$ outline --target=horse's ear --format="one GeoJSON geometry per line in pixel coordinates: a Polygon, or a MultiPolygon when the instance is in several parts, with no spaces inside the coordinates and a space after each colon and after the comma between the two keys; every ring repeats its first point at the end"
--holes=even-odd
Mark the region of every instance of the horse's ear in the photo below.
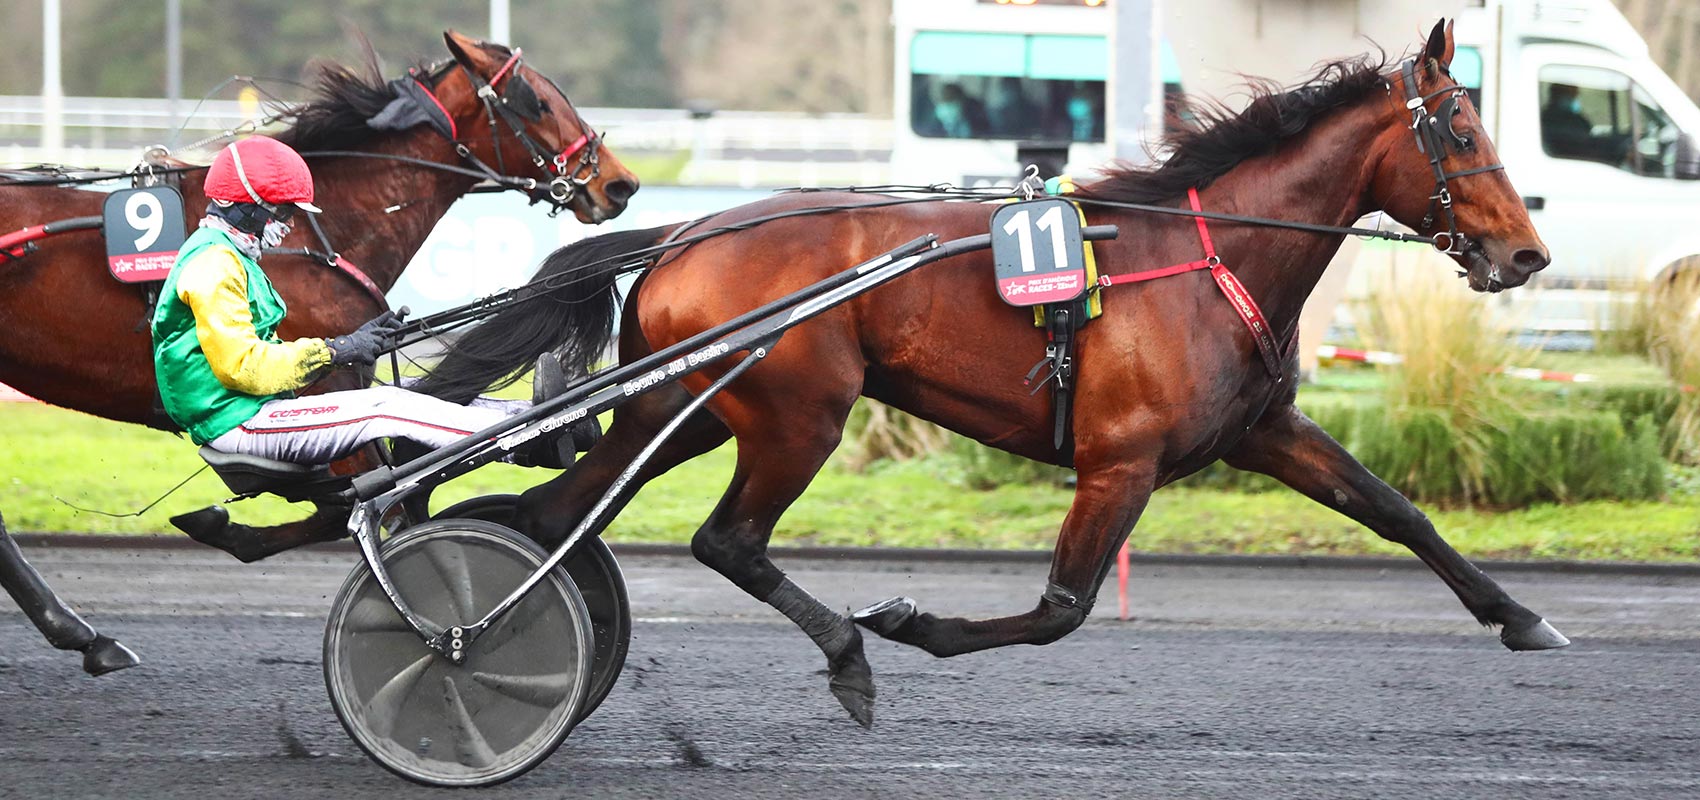
{"type": "Polygon", "coordinates": [[[455,60],[477,74],[487,74],[492,69],[492,60],[478,41],[465,36],[453,30],[445,30],[444,35],[445,42],[455,60]]]}
{"type": "Polygon", "coordinates": [[[1453,21],[1442,18],[1436,23],[1429,36],[1425,51],[1425,58],[1434,60],[1444,69],[1448,69],[1455,53],[1455,42],[1453,32],[1453,21]]]}

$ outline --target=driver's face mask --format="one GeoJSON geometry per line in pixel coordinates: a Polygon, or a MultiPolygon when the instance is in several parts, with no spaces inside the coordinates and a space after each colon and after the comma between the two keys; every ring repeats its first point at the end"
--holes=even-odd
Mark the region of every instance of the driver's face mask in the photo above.
{"type": "Polygon", "coordinates": [[[267,222],[264,227],[261,238],[262,247],[274,248],[280,245],[292,230],[291,225],[275,219],[267,222]]]}
{"type": "Polygon", "coordinates": [[[262,247],[274,248],[281,244],[291,231],[292,227],[291,221],[295,215],[295,208],[291,205],[281,205],[272,212],[272,218],[265,223],[261,236],[262,247]]]}

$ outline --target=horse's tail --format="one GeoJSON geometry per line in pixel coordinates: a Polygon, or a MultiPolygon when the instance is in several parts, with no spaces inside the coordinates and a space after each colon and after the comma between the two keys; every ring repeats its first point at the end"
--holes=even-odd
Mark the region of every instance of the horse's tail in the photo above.
{"type": "Polygon", "coordinates": [[[464,404],[486,389],[509,386],[526,373],[540,354],[555,350],[569,378],[588,374],[602,358],[612,340],[615,314],[618,298],[614,283],[620,272],[630,269],[634,259],[621,259],[621,255],[656,244],[670,227],[610,233],[562,247],[546,257],[532,281],[550,281],[543,294],[515,303],[474,326],[450,346],[442,360],[413,389],[447,400],[464,404]]]}

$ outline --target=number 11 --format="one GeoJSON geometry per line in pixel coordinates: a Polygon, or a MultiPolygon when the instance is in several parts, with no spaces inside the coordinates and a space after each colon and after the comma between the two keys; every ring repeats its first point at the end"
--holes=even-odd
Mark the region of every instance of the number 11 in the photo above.
{"type": "MultiPolygon", "coordinates": [[[[1063,206],[1053,205],[1040,216],[1036,225],[1039,230],[1050,232],[1053,252],[1053,268],[1057,270],[1068,269],[1068,254],[1065,246],[1062,221],[1063,206]]],[[[1023,272],[1031,272],[1037,269],[1033,250],[1032,235],[1028,227],[1030,216],[1028,210],[1023,209],[1010,217],[1003,228],[1004,232],[1017,236],[1022,263],[1021,268],[1023,272]]]]}

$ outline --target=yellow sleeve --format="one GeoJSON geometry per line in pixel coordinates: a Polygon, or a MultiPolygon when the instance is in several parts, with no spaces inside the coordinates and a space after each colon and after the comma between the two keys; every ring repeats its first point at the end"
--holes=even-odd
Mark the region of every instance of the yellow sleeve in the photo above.
{"type": "Polygon", "coordinates": [[[209,248],[181,267],[177,285],[178,297],[194,312],[198,342],[216,378],[228,389],[250,395],[265,396],[306,387],[316,373],[331,364],[331,352],[322,339],[302,339],[286,343],[261,340],[254,327],[248,299],[246,271],[234,253],[218,247],[209,248]]]}

